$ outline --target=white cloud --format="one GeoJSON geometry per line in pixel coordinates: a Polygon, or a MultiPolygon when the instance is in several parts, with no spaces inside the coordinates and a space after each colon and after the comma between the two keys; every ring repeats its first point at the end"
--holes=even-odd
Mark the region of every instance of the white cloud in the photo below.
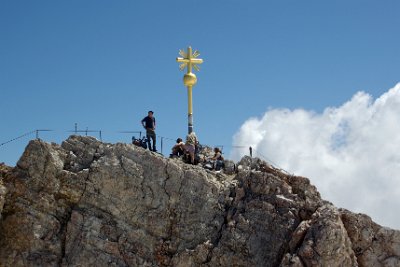
{"type": "MultiPolygon", "coordinates": [[[[400,83],[375,100],[370,95],[363,92],[359,92],[353,96],[351,100],[338,107],[328,107],[321,114],[301,109],[294,110],[282,109],[276,109],[268,110],[262,118],[251,118],[244,123],[233,139],[233,143],[251,145],[260,158],[265,156],[280,167],[292,173],[308,177],[321,193],[322,197],[340,207],[367,214],[380,224],[394,228],[400,229],[400,215],[398,211],[400,206],[400,83]]],[[[248,152],[247,148],[232,150],[232,158],[237,159],[248,152]]]]}

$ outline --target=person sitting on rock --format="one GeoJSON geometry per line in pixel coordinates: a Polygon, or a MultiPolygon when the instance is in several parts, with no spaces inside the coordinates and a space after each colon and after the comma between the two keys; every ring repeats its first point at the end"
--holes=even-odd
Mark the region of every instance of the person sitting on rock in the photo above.
{"type": "Polygon", "coordinates": [[[191,133],[187,135],[185,144],[183,146],[186,153],[189,154],[190,159],[190,163],[194,165],[195,163],[195,156],[196,146],[198,142],[195,132],[191,132],[191,133]]]}
{"type": "Polygon", "coordinates": [[[208,158],[206,165],[205,163],[205,168],[211,169],[215,169],[217,171],[221,170],[222,167],[223,169],[224,163],[224,159],[222,155],[222,151],[217,147],[214,148],[214,153],[213,157],[208,158]]]}
{"type": "Polygon", "coordinates": [[[176,144],[173,146],[171,156],[170,154],[171,159],[173,157],[179,157],[183,155],[184,153],[184,148],[185,144],[181,138],[179,138],[176,140],[176,144]]]}

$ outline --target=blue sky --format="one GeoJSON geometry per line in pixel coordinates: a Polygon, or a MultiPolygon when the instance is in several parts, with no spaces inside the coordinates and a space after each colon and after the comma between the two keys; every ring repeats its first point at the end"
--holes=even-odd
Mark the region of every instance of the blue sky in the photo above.
{"type": "MultiPolygon", "coordinates": [[[[129,142],[131,137],[117,132],[124,130],[141,130],[139,122],[149,110],[154,110],[158,125],[158,135],[173,138],[184,137],[187,130],[187,94],[182,82],[183,75],[175,61],[179,50],[190,46],[199,50],[204,61],[198,75],[198,83],[194,89],[194,114],[195,130],[201,142],[210,145],[225,145],[225,153],[229,153],[232,137],[249,117],[261,117],[267,110],[275,108],[303,108],[321,113],[327,106],[339,106],[361,90],[378,97],[399,82],[400,30],[400,1],[256,1],[220,0],[216,1],[0,1],[0,76],[1,114],[0,143],[35,129],[45,128],[56,131],[40,135],[44,140],[60,142],[66,138],[76,122],[83,129],[102,129],[104,140],[111,142],[129,142]]],[[[29,139],[24,138],[0,147],[0,161],[12,165],[17,161],[29,139]]]]}

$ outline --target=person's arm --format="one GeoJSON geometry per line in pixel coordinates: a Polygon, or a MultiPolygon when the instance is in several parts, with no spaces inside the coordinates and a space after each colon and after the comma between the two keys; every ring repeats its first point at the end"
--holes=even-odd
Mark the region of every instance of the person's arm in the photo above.
{"type": "Polygon", "coordinates": [[[218,153],[215,153],[213,157],[210,159],[214,160],[217,160],[221,154],[219,153],[221,152],[216,152],[218,153]]]}
{"type": "Polygon", "coordinates": [[[154,131],[156,128],[156,121],[154,117],[153,118],[153,125],[154,131]]]}
{"type": "Polygon", "coordinates": [[[145,128],[146,128],[144,123],[146,118],[143,118],[141,121],[142,126],[145,128]]]}

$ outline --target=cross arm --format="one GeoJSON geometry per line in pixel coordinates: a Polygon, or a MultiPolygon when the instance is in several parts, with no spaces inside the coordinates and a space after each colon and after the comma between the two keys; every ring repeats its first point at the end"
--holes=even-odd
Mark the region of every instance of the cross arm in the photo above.
{"type": "Polygon", "coordinates": [[[177,59],[176,57],[176,60],[177,62],[186,63],[200,64],[204,62],[203,61],[202,59],[192,58],[191,59],[183,58],[178,57],[177,59]]]}
{"type": "Polygon", "coordinates": [[[184,58],[177,57],[176,60],[178,62],[184,63],[188,63],[190,61],[188,59],[184,58]]]}

